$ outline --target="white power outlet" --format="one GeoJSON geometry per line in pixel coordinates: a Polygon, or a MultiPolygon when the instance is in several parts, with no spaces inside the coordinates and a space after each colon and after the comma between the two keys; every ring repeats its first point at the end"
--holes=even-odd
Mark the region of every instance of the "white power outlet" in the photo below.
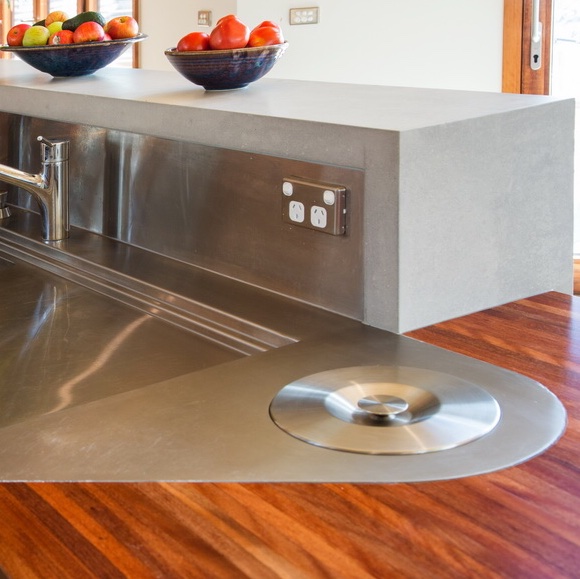
{"type": "Polygon", "coordinates": [[[294,177],[284,179],[281,187],[282,195],[282,218],[284,222],[313,230],[327,233],[333,235],[344,235],[346,231],[346,190],[344,186],[320,182],[294,177]]]}
{"type": "Polygon", "coordinates": [[[318,24],[319,20],[319,7],[309,7],[307,8],[294,8],[290,9],[289,20],[290,25],[318,24]]]}
{"type": "Polygon", "coordinates": [[[210,10],[199,10],[198,13],[198,25],[201,26],[205,26],[210,27],[212,24],[212,11],[210,10]]]}
{"type": "Polygon", "coordinates": [[[313,226],[322,229],[326,228],[327,224],[327,211],[322,207],[317,206],[313,205],[310,212],[310,221],[313,226]]]}
{"type": "Polygon", "coordinates": [[[305,214],[304,207],[303,203],[296,201],[290,201],[289,206],[289,219],[296,223],[303,223],[305,218],[305,214]]]}

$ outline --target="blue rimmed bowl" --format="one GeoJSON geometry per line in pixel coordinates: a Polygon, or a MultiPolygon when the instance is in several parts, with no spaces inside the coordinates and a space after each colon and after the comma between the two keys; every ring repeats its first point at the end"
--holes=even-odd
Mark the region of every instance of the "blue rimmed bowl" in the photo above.
{"type": "Polygon", "coordinates": [[[1,46],[0,50],[12,53],[31,66],[40,71],[56,77],[69,77],[89,75],[110,64],[125,52],[132,44],[146,39],[148,35],[140,34],[133,38],[92,42],[57,45],[48,45],[31,47],[13,46],[1,46]]]}
{"type": "Polygon", "coordinates": [[[194,84],[202,86],[207,90],[227,90],[243,88],[267,74],[286,50],[288,43],[275,45],[224,50],[192,51],[178,51],[174,48],[166,50],[165,54],[169,62],[181,75],[194,84]]]}

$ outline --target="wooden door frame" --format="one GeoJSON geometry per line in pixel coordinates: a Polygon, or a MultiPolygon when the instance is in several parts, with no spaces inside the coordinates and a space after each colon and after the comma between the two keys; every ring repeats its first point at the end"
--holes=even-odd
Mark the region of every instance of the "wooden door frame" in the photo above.
{"type": "Polygon", "coordinates": [[[504,0],[503,47],[502,92],[533,94],[550,94],[550,76],[552,29],[552,8],[553,0],[541,0],[540,7],[540,19],[543,25],[542,66],[537,72],[529,67],[530,53],[532,4],[531,0],[504,0]]]}

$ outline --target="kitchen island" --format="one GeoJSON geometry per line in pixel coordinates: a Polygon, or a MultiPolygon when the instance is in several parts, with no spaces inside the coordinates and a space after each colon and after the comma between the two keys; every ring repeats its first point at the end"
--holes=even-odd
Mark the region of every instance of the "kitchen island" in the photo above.
{"type": "Polygon", "coordinates": [[[0,486],[0,567],[9,578],[158,577],[306,577],[435,577],[576,578],[580,562],[580,486],[578,449],[580,444],[580,299],[553,291],[411,332],[411,337],[512,370],[540,381],[559,397],[568,410],[568,429],[561,439],[545,453],[521,465],[485,475],[446,481],[405,484],[229,484],[156,482],[135,484],[83,483],[5,483],[0,486]]]}
{"type": "MultiPolygon", "coordinates": [[[[418,577],[572,577],[578,566],[578,462],[579,302],[565,293],[571,288],[573,101],[540,97],[264,80],[241,92],[207,93],[172,73],[107,69],[86,79],[51,79],[18,62],[0,62],[0,82],[1,162],[34,165],[30,149],[36,127],[62,129],[71,139],[71,203],[74,229],[70,238],[52,247],[22,236],[23,227],[34,231],[36,216],[20,206],[1,233],[4,249],[35,251],[44,265],[57,256],[91,262],[95,285],[102,283],[97,274],[114,263],[121,277],[147,254],[144,264],[175,259],[198,276],[218,276],[221,284],[185,284],[188,291],[227,286],[228,291],[208,291],[203,305],[260,330],[296,323],[316,334],[315,317],[331,318],[335,329],[322,350],[299,334],[279,331],[290,343],[205,371],[176,377],[172,391],[162,382],[63,411],[47,412],[2,429],[3,480],[0,486],[0,568],[10,577],[418,577]],[[405,348],[390,348],[404,361],[406,348],[448,361],[452,354],[418,343],[422,341],[520,373],[547,386],[565,404],[570,422],[564,437],[537,458],[502,470],[448,481],[424,465],[464,456],[473,474],[480,465],[476,447],[495,457],[494,437],[509,421],[485,438],[443,453],[426,453],[413,462],[416,483],[377,484],[383,478],[355,465],[390,464],[388,459],[322,449],[292,439],[274,427],[265,410],[278,387],[307,374],[351,363],[358,365],[382,360],[387,346],[404,342],[405,348]],[[351,180],[348,235],[332,237],[281,222],[281,182],[297,168],[303,178],[334,172],[351,180]],[[215,422],[212,412],[223,393],[239,429],[196,430],[202,421],[215,422]],[[298,278],[313,254],[316,274],[300,279],[308,294],[279,292],[287,272],[298,278]],[[168,186],[158,175],[175,158],[184,162],[186,183],[168,186]],[[187,247],[162,255],[155,245],[161,226],[187,247]],[[197,469],[205,459],[229,470],[228,478],[203,477],[197,469]],[[265,455],[251,435],[256,424],[267,426],[266,446],[282,445],[265,455]],[[332,288],[348,283],[350,303],[324,303],[332,288]],[[153,418],[169,416],[183,428],[152,428],[153,418]],[[321,455],[335,467],[354,464],[347,474],[333,479],[321,455]],[[99,264],[87,237],[112,252],[99,264]],[[110,478],[103,465],[110,453],[122,477],[110,478]],[[235,470],[242,455],[252,458],[246,479],[235,470]],[[129,466],[122,451],[130,438],[138,451],[129,466]],[[251,267],[279,262],[287,266],[252,272],[257,278],[245,278],[251,267]],[[222,220],[221,206],[252,208],[222,220]],[[290,459],[316,468],[318,477],[303,475],[290,459]],[[319,270],[325,263],[344,283],[331,283],[319,270]],[[17,476],[27,466],[42,467],[46,476],[17,476]],[[260,369],[262,363],[276,373],[236,373],[232,369],[260,369]],[[369,351],[360,335],[379,335],[380,339],[369,351]],[[219,234],[205,255],[199,256],[213,229],[219,234]],[[122,233],[145,232],[141,245],[122,233]],[[219,254],[222,238],[235,241],[219,254]],[[352,267],[343,271],[347,249],[352,267]],[[267,477],[275,464],[277,479],[267,477]],[[260,407],[249,402],[263,396],[260,407]]],[[[520,405],[510,404],[511,418],[525,417],[520,405]]],[[[501,446],[521,446],[518,432],[501,446]]],[[[41,317],[48,334],[54,328],[49,315],[41,317]]],[[[477,362],[457,364],[465,375],[477,362]]],[[[161,275],[179,286],[184,277],[161,275]]],[[[398,474],[384,467],[379,475],[398,474]]]]}
{"type": "MultiPolygon", "coordinates": [[[[120,133],[125,147],[139,135],[162,140],[157,149],[179,141],[221,153],[238,152],[291,162],[317,164],[314,176],[331,167],[349,168],[363,175],[364,185],[347,185],[352,203],[347,237],[357,244],[358,269],[349,277],[357,285],[348,292],[357,303],[323,302],[339,284],[332,280],[323,292],[317,288],[292,296],[363,321],[370,326],[400,333],[549,290],[572,291],[572,236],[574,100],[542,96],[309,82],[265,78],[240,91],[208,92],[189,83],[176,72],[108,68],[88,77],[55,79],[13,59],[0,61],[0,113],[5,113],[9,127],[23,122],[22,128],[13,130],[11,146],[23,150],[14,160],[21,161],[35,139],[28,120],[42,119],[68,124],[71,136],[71,172],[77,167],[91,167],[75,175],[71,185],[72,225],[88,228],[94,223],[78,221],[94,183],[85,183],[102,160],[85,157],[87,151],[106,148],[101,141],[104,129],[120,133]],[[88,131],[87,141],[75,146],[84,132],[88,131]]],[[[313,253],[341,244],[294,228],[292,245],[308,244],[313,253]]],[[[268,215],[241,215],[256,232],[281,222],[279,200],[268,215]]],[[[262,203],[276,190],[281,197],[281,176],[309,177],[299,164],[265,185],[258,193],[262,203]]],[[[191,186],[215,180],[215,175],[199,175],[207,166],[194,166],[191,186]]],[[[341,252],[321,276],[331,281],[331,271],[341,271],[345,261],[341,252]]],[[[240,205],[250,206],[258,201],[243,197],[249,186],[232,190],[240,205]]],[[[273,291],[283,291],[291,285],[288,279],[267,279],[273,291]]],[[[144,167],[161,166],[175,154],[146,161],[144,167]]],[[[130,151],[106,151],[106,155],[129,159],[130,151]]],[[[253,155],[235,165],[251,171],[253,155]]],[[[175,234],[185,239],[194,229],[190,224],[175,234]]],[[[132,153],[132,163],[144,158],[149,149],[132,153]]],[[[234,275],[243,275],[251,266],[240,262],[234,275]]],[[[92,214],[104,214],[107,207],[95,205],[92,214]]],[[[141,187],[151,186],[156,177],[154,172],[141,187]]],[[[166,206],[179,205],[181,200],[168,198],[166,206]]],[[[150,204],[160,195],[154,191],[146,202],[150,204]]],[[[262,280],[252,278],[244,280],[260,286],[262,280]]],[[[162,188],[168,177],[163,176],[156,185],[162,188]]],[[[273,265],[262,277],[272,278],[273,265]]],[[[299,284],[308,288],[313,276],[299,284]]],[[[288,235],[288,227],[274,235],[288,235]]],[[[265,262],[263,254],[253,262],[265,262]]],[[[66,130],[58,123],[53,130],[66,130]]]]}

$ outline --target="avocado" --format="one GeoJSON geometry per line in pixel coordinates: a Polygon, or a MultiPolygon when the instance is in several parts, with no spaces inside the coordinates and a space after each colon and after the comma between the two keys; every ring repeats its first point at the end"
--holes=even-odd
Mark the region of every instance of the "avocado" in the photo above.
{"type": "Polygon", "coordinates": [[[77,27],[86,22],[93,21],[99,24],[104,27],[106,23],[105,18],[99,12],[91,11],[85,11],[63,22],[62,29],[74,31],[77,27]]]}
{"type": "Polygon", "coordinates": [[[34,23],[33,26],[45,26],[45,19],[39,21],[34,23]]]}

